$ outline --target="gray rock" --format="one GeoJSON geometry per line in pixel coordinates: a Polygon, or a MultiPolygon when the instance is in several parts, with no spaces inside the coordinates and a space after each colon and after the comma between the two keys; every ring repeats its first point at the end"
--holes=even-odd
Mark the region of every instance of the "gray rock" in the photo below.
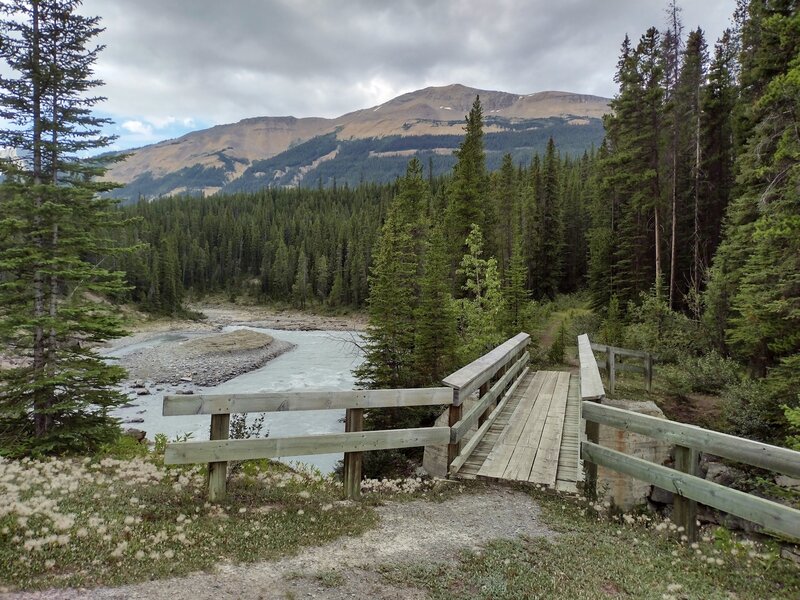
{"type": "Polygon", "coordinates": [[[780,555],[782,559],[793,561],[800,568],[800,548],[795,547],[791,546],[786,546],[781,549],[780,555]]]}
{"type": "Polygon", "coordinates": [[[723,486],[730,486],[735,482],[745,477],[745,473],[740,470],[720,463],[715,462],[708,464],[705,479],[723,486]]]}
{"type": "Polygon", "coordinates": [[[141,418],[133,418],[135,419],[130,419],[124,422],[127,424],[132,424],[143,423],[145,419],[141,418]]]}
{"type": "Polygon", "coordinates": [[[136,391],[137,396],[141,396],[150,395],[150,391],[144,388],[141,388],[136,391]]]}
{"type": "Polygon", "coordinates": [[[674,500],[674,494],[671,492],[663,489],[653,485],[650,495],[650,500],[655,503],[662,504],[672,504],[674,500]]]}
{"type": "Polygon", "coordinates": [[[783,475],[779,475],[775,477],[775,483],[779,486],[783,488],[800,491],[800,479],[794,478],[787,476],[783,475]]]}
{"type": "Polygon", "coordinates": [[[124,431],[124,435],[134,438],[138,442],[143,442],[146,437],[146,432],[142,430],[133,428],[129,428],[124,431]]]}

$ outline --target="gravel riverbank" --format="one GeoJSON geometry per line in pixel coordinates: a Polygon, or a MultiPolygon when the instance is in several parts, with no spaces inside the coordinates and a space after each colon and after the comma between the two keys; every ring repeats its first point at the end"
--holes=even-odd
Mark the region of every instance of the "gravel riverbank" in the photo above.
{"type": "Polygon", "coordinates": [[[131,382],[171,385],[190,383],[196,386],[208,387],[217,385],[244,373],[260,368],[270,360],[294,348],[294,344],[281,340],[277,340],[266,334],[245,330],[235,332],[202,334],[188,339],[162,342],[155,346],[141,349],[121,356],[118,363],[128,371],[131,382]]]}

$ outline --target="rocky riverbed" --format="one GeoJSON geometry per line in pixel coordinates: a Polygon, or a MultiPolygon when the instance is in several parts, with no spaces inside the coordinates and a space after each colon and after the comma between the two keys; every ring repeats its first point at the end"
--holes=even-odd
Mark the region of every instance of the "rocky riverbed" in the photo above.
{"type": "Polygon", "coordinates": [[[172,341],[163,341],[157,345],[122,354],[118,363],[128,371],[132,389],[146,390],[149,384],[176,386],[186,384],[203,387],[211,387],[258,368],[279,355],[292,349],[294,345],[286,341],[278,340],[267,334],[248,330],[239,330],[225,333],[209,333],[172,341]]]}

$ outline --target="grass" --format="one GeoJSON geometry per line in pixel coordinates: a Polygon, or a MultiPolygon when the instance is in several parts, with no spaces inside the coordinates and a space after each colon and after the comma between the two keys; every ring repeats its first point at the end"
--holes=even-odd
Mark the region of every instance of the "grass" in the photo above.
{"type": "Polygon", "coordinates": [[[269,334],[243,329],[221,334],[207,336],[187,341],[185,345],[189,353],[195,356],[199,356],[255,350],[267,347],[274,341],[269,334]]]}
{"type": "Polygon", "coordinates": [[[514,600],[544,598],[582,599],[611,598],[634,598],[666,600],[800,598],[800,570],[789,562],[779,559],[775,549],[736,541],[724,530],[694,546],[680,541],[680,534],[667,522],[658,523],[645,516],[600,517],[587,503],[542,492],[532,492],[543,509],[543,521],[561,533],[553,539],[493,540],[481,551],[464,551],[458,562],[438,564],[385,565],[381,569],[382,576],[391,584],[423,588],[435,599],[471,599],[514,600]]]}
{"type": "Polygon", "coordinates": [[[228,500],[219,506],[206,503],[203,468],[165,468],[156,456],[121,459],[110,458],[77,460],[17,461],[0,460],[0,592],[10,589],[32,589],[123,584],[210,569],[219,562],[243,563],[295,554],[304,546],[323,544],[344,535],[359,535],[377,523],[375,512],[365,504],[340,502],[341,486],[316,474],[291,472],[286,467],[264,461],[246,465],[239,476],[230,483],[228,500]]]}

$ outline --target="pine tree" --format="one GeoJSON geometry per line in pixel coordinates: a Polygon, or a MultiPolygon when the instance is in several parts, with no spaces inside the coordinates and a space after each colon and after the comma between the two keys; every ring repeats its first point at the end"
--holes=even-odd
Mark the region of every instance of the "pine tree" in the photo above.
{"type": "Polygon", "coordinates": [[[535,270],[533,275],[534,297],[538,299],[546,297],[551,299],[555,298],[561,278],[563,234],[561,218],[559,164],[554,142],[551,136],[548,142],[543,169],[543,181],[541,193],[537,199],[537,246],[535,256],[535,270]]]}
{"type": "Polygon", "coordinates": [[[309,288],[310,288],[306,255],[305,251],[302,247],[298,259],[294,283],[292,287],[292,295],[295,306],[304,310],[309,294],[309,288]]]}
{"type": "Polygon", "coordinates": [[[447,191],[448,205],[445,219],[454,266],[466,250],[465,241],[474,223],[483,229],[485,225],[484,204],[486,200],[487,184],[483,139],[483,116],[480,98],[477,96],[466,119],[465,136],[456,153],[458,161],[453,170],[453,176],[447,191]]]}
{"type": "MultiPolygon", "coordinates": [[[[727,344],[733,354],[749,364],[752,375],[766,378],[771,397],[768,411],[774,423],[784,420],[779,405],[798,406],[797,390],[800,385],[797,368],[800,363],[800,236],[800,206],[796,197],[800,179],[800,118],[797,110],[800,91],[800,9],[797,1],[754,2],[748,4],[742,31],[741,74],[743,106],[737,126],[742,150],[736,160],[738,189],[728,208],[724,238],[715,257],[707,297],[711,321],[724,327],[727,344]]],[[[769,436],[781,432],[774,428],[761,433],[769,436]]]]}
{"type": "Polygon", "coordinates": [[[401,182],[399,193],[391,205],[376,248],[374,262],[371,271],[368,304],[369,316],[363,364],[355,371],[360,384],[376,388],[393,388],[412,387],[417,379],[415,368],[416,317],[419,299],[418,282],[420,262],[418,233],[421,207],[426,205],[426,186],[419,161],[415,159],[409,163],[406,175],[401,182]]]}
{"type": "Polygon", "coordinates": [[[103,47],[90,45],[100,31],[99,18],[78,15],[78,0],[15,0],[2,4],[3,19],[0,23],[0,53],[11,75],[0,79],[0,114],[9,125],[0,131],[0,146],[13,148],[25,155],[25,160],[3,159],[0,164],[4,180],[0,188],[0,305],[0,334],[4,347],[24,360],[21,367],[3,371],[0,380],[0,453],[49,452],[91,448],[117,434],[116,422],[106,411],[125,399],[111,388],[125,375],[119,367],[106,364],[89,346],[122,334],[120,320],[107,305],[89,300],[89,294],[120,294],[124,288],[122,273],[103,268],[99,260],[114,253],[113,243],[101,234],[122,224],[112,202],[96,196],[112,187],[92,179],[105,171],[100,161],[79,158],[110,143],[99,131],[107,121],[93,116],[91,110],[102,98],[90,94],[102,83],[94,78],[93,65],[103,47]]]}
{"type": "Polygon", "coordinates": [[[505,278],[505,284],[502,291],[505,313],[505,332],[508,337],[513,336],[527,328],[526,315],[526,310],[531,292],[526,289],[527,271],[522,250],[522,245],[519,235],[513,245],[513,249],[505,278]]]}
{"type": "Polygon", "coordinates": [[[502,326],[501,322],[503,306],[500,280],[496,260],[493,256],[485,260],[483,248],[483,237],[480,226],[474,225],[466,241],[467,251],[462,258],[458,273],[465,281],[463,287],[464,297],[458,303],[462,344],[460,350],[462,363],[470,362],[502,342],[502,326]]]}
{"type": "Polygon", "coordinates": [[[424,258],[424,273],[421,280],[419,301],[415,317],[416,339],[415,337],[414,363],[420,385],[436,385],[455,367],[458,342],[457,337],[455,315],[449,280],[449,261],[447,257],[445,241],[441,228],[437,227],[430,233],[424,258]]]}
{"type": "Polygon", "coordinates": [[[495,238],[497,239],[499,265],[502,273],[509,267],[514,244],[513,235],[515,225],[515,207],[517,194],[514,167],[511,154],[506,153],[503,157],[502,165],[499,172],[495,174],[493,189],[493,204],[496,208],[497,218],[495,238]]]}

